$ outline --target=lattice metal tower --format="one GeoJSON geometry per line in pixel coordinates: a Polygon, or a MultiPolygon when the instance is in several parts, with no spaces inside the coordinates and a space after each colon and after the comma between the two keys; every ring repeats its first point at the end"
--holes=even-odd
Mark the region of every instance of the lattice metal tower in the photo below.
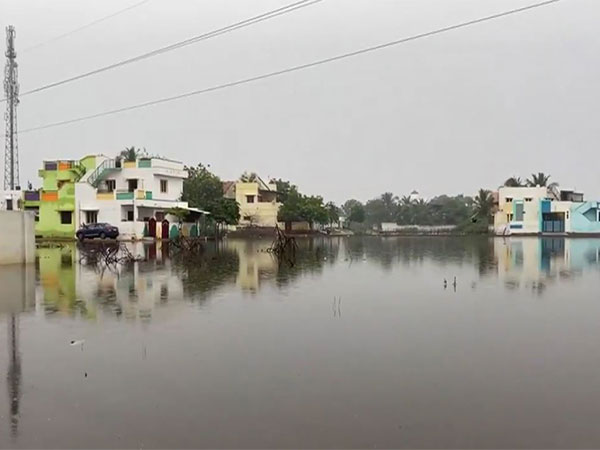
{"type": "Polygon", "coordinates": [[[4,77],[4,90],[6,102],[6,107],[5,120],[6,124],[5,145],[4,190],[15,190],[19,185],[19,171],[18,156],[17,133],[17,107],[19,102],[18,67],[16,60],[16,54],[14,43],[16,34],[13,26],[6,27],[6,61],[4,77]]]}

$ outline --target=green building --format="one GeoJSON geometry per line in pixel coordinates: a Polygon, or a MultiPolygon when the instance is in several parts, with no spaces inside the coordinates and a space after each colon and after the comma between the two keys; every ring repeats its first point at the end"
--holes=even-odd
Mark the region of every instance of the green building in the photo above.
{"type": "Polygon", "coordinates": [[[36,236],[44,238],[73,238],[77,225],[74,217],[75,209],[75,183],[81,179],[87,172],[95,168],[96,158],[93,154],[78,161],[72,160],[63,160],[43,161],[43,167],[38,173],[42,180],[42,188],[38,191],[25,191],[24,196],[24,209],[37,212],[36,221],[36,236]]]}

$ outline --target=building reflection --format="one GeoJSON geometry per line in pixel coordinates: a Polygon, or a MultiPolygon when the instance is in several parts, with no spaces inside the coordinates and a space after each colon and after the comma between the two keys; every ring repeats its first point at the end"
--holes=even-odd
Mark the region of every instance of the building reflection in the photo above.
{"type": "Polygon", "coordinates": [[[600,240],[596,239],[540,238],[512,238],[494,240],[494,252],[498,259],[498,276],[508,289],[527,288],[541,292],[551,284],[560,281],[566,281],[582,274],[588,269],[597,269],[600,265],[600,240]]]}
{"type": "Polygon", "coordinates": [[[388,271],[397,266],[425,264],[472,266],[481,277],[497,277],[508,289],[529,288],[541,293],[551,282],[572,278],[591,266],[598,266],[600,259],[600,240],[591,239],[539,238],[440,238],[430,239],[408,238],[389,239],[371,238],[330,238],[298,239],[299,250],[293,264],[281,261],[267,251],[270,242],[262,240],[227,240],[219,243],[207,242],[201,253],[191,258],[174,255],[166,243],[127,243],[131,254],[143,256],[143,261],[120,265],[114,270],[103,270],[80,263],[82,249],[73,244],[38,249],[39,281],[44,313],[78,316],[93,320],[107,314],[128,320],[150,322],[161,306],[175,303],[204,302],[221,289],[232,289],[255,294],[268,284],[282,289],[304,274],[320,274],[326,267],[342,262],[368,261],[388,271]]]}

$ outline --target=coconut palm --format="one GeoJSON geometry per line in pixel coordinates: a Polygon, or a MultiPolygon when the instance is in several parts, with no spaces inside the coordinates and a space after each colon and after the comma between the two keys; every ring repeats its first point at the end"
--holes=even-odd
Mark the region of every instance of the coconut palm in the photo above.
{"type": "Polygon", "coordinates": [[[527,179],[527,185],[531,187],[541,186],[546,187],[550,178],[550,175],[547,175],[542,172],[538,172],[537,174],[533,174],[530,176],[532,177],[527,179]]]}
{"type": "Polygon", "coordinates": [[[257,175],[255,172],[247,173],[249,172],[245,172],[240,176],[239,180],[242,182],[253,182],[257,181],[258,176],[257,175]]]}
{"type": "Polygon", "coordinates": [[[127,147],[123,150],[120,152],[120,156],[126,161],[136,161],[137,157],[140,152],[140,151],[133,146],[129,147],[127,147]]]}
{"type": "Polygon", "coordinates": [[[505,187],[521,187],[524,185],[522,180],[520,177],[512,176],[505,181],[504,184],[505,187]]]}
{"type": "Polygon", "coordinates": [[[484,219],[489,220],[493,210],[494,202],[493,197],[491,191],[484,189],[480,189],[477,195],[473,201],[475,216],[484,219]]]}

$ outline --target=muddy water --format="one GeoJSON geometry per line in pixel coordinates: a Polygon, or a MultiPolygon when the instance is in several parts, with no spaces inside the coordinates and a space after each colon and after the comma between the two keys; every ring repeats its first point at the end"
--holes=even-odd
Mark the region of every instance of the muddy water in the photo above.
{"type": "Polygon", "coordinates": [[[146,260],[111,271],[79,263],[83,254],[74,246],[39,248],[35,269],[1,268],[0,335],[0,448],[119,448],[234,447],[239,448],[448,447],[600,447],[600,300],[600,240],[536,239],[342,238],[302,240],[295,266],[281,265],[264,250],[269,242],[232,240],[219,245],[208,244],[202,257],[193,260],[173,258],[160,245],[131,247],[146,260]]]}

